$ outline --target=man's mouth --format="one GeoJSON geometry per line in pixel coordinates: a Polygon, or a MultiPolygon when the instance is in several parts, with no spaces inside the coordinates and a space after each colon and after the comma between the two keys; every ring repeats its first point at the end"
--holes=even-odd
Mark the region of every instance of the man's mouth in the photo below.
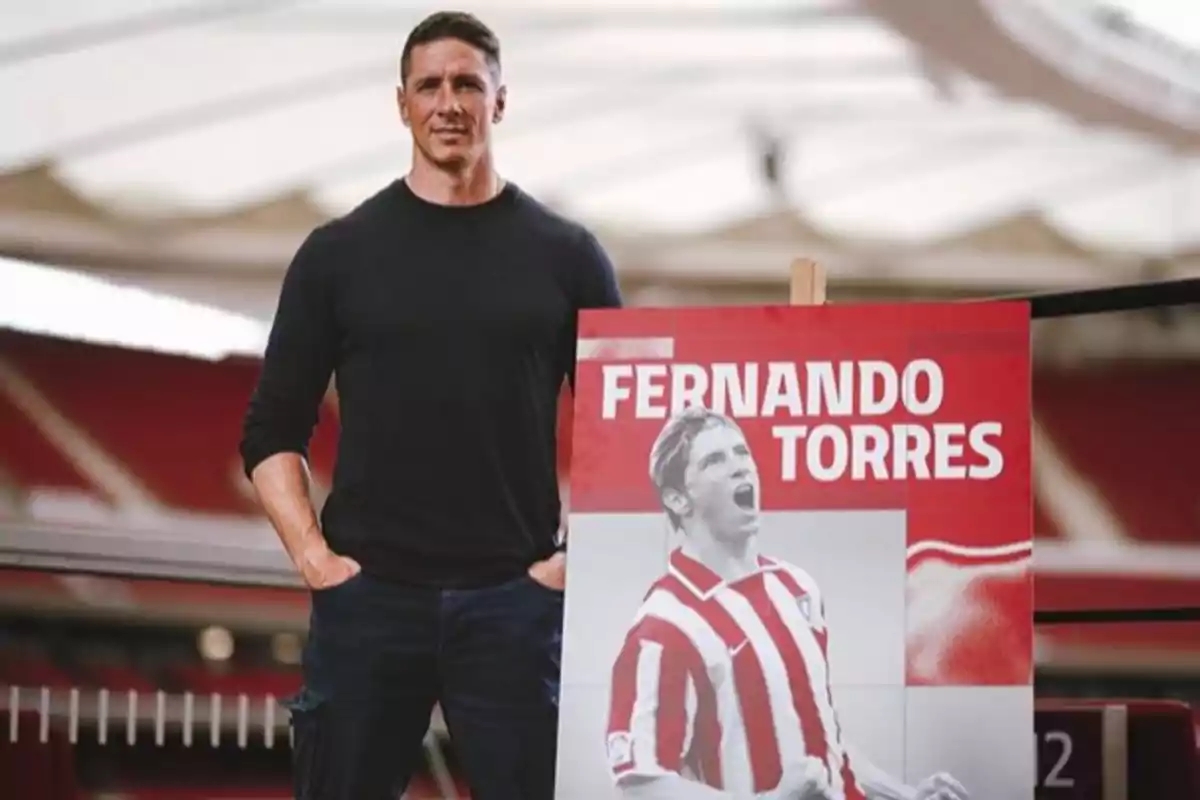
{"type": "Polygon", "coordinates": [[[439,128],[434,130],[435,135],[448,136],[463,136],[467,134],[467,130],[464,128],[439,128]]]}
{"type": "Polygon", "coordinates": [[[738,507],[744,510],[755,510],[756,506],[756,490],[754,486],[749,484],[742,484],[735,489],[733,495],[733,500],[738,507]]]}

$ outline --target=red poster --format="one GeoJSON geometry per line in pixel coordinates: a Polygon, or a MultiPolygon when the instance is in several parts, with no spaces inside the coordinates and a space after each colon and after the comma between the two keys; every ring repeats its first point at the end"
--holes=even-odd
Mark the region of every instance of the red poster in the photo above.
{"type": "Polygon", "coordinates": [[[568,589],[561,708],[558,797],[570,798],[678,797],[807,798],[830,800],[1032,797],[1035,774],[1033,743],[1029,308],[1021,302],[984,304],[623,310],[584,312],[580,324],[570,496],[568,589]]]}

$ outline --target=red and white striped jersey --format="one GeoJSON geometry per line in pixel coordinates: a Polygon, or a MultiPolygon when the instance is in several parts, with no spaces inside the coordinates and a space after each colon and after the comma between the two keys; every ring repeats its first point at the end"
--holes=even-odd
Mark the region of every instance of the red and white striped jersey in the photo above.
{"type": "Polygon", "coordinates": [[[829,684],[824,606],[816,583],[805,571],[774,559],[759,558],[760,570],[734,582],[725,582],[705,566],[676,549],[670,556],[668,573],[650,588],[613,667],[607,740],[610,768],[616,781],[675,773],[744,798],[776,789],[785,767],[812,755],[826,763],[835,798],[865,800],[843,745],[829,684]]]}

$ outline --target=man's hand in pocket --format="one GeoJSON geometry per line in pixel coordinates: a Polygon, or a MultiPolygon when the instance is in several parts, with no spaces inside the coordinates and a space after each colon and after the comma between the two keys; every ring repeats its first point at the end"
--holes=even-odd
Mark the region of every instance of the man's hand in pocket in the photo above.
{"type": "Polygon", "coordinates": [[[528,568],[528,574],[532,579],[548,588],[559,591],[565,591],[565,569],[566,555],[562,552],[557,552],[545,560],[536,562],[528,568]]]}
{"type": "Polygon", "coordinates": [[[326,546],[306,552],[301,565],[301,574],[308,587],[314,591],[329,589],[347,581],[361,572],[361,566],[352,558],[336,554],[326,546]]]}

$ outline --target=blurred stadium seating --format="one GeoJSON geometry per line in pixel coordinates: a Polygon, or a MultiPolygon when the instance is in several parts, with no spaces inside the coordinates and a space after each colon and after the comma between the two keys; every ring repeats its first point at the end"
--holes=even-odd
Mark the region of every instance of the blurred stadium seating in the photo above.
{"type": "MultiPolygon", "coordinates": [[[[265,708],[298,688],[297,654],[306,627],[307,597],[294,588],[9,569],[0,573],[0,685],[21,688],[22,727],[34,726],[4,757],[70,759],[80,786],[123,798],[284,797],[282,744],[265,745],[268,722],[276,743],[286,740],[285,712],[265,708]],[[211,748],[180,749],[169,757],[156,748],[152,759],[123,755],[116,769],[103,748],[63,749],[61,739],[74,712],[80,741],[98,737],[98,718],[107,714],[109,738],[123,740],[132,713],[140,749],[152,746],[159,691],[163,693],[164,729],[176,740],[190,715],[196,741],[211,739],[215,714],[222,740],[219,771],[211,748]],[[247,777],[189,789],[162,780],[239,773],[243,759],[247,777]],[[51,734],[44,747],[36,730],[43,686],[50,690],[51,734]],[[107,711],[100,709],[100,691],[107,692],[107,711]]],[[[249,360],[208,361],[7,331],[0,334],[0,394],[9,503],[0,518],[0,526],[58,519],[60,504],[86,497],[92,526],[119,529],[122,517],[95,464],[85,468],[65,437],[88,441],[156,506],[160,526],[185,517],[200,539],[237,516],[262,527],[237,464],[237,431],[257,366],[249,360]]],[[[1200,446],[1200,383],[1195,363],[1171,360],[1038,369],[1033,397],[1040,434],[1056,453],[1053,469],[1071,474],[1066,484],[1090,487],[1084,498],[1108,510],[1106,536],[1095,560],[1077,560],[1080,522],[1054,481],[1038,480],[1035,523],[1041,561],[1035,579],[1038,608],[1143,607],[1196,603],[1200,596],[1196,567],[1197,496],[1187,464],[1200,446]]],[[[1178,743],[1180,726],[1186,729],[1191,770],[1200,730],[1187,704],[1147,704],[1143,699],[1200,697],[1200,627],[1189,622],[1135,625],[1056,625],[1038,631],[1040,690],[1060,698],[1055,714],[1076,714],[1061,698],[1075,695],[1140,698],[1128,707],[1130,774],[1151,774],[1144,738],[1178,743]],[[1140,727],[1143,716],[1173,720],[1140,727]]],[[[337,422],[332,401],[323,416],[311,456],[317,476],[331,475],[337,422]]],[[[560,459],[569,461],[570,406],[563,404],[560,459]]],[[[453,757],[436,724],[431,745],[441,757],[453,757]]],[[[28,794],[32,800],[72,794],[28,794]]]]}
{"type": "MultiPolygon", "coordinates": [[[[0,130],[0,553],[0,798],[18,800],[274,800],[289,797],[287,715],[276,701],[296,689],[309,605],[243,477],[235,444],[284,266],[308,230],[397,176],[396,127],[388,103],[398,37],[420,16],[412,4],[221,4],[201,30],[187,11],[139,17],[128,0],[94,4],[14,3],[0,11],[0,100],[19,111],[0,130]]],[[[1079,0],[963,0],[929,9],[899,0],[744,2],[720,9],[650,0],[628,6],[538,3],[525,15],[495,8],[516,91],[499,139],[503,166],[523,187],[590,224],[613,257],[631,305],[785,302],[785,264],[799,254],[829,265],[835,301],[980,297],[1200,274],[1200,58],[1185,30],[1148,24],[1142,12],[1079,0]],[[534,42],[529,27],[562,38],[534,42]]],[[[1038,610],[1200,607],[1200,317],[1193,310],[1035,324],[1033,565],[1038,610]]],[[[1180,800],[1200,795],[1200,622],[1044,625],[1036,632],[1038,797],[1047,800],[1180,800]]],[[[407,799],[468,797],[438,713],[427,740],[427,767],[407,799]]],[[[318,504],[332,477],[338,437],[337,395],[330,393],[309,452],[318,504]]],[[[969,622],[958,642],[931,642],[950,671],[976,657],[969,622]]],[[[963,586],[963,599],[982,607],[1013,587],[1003,576],[963,586]]],[[[563,404],[559,438],[566,504],[572,409],[563,404]]]]}

